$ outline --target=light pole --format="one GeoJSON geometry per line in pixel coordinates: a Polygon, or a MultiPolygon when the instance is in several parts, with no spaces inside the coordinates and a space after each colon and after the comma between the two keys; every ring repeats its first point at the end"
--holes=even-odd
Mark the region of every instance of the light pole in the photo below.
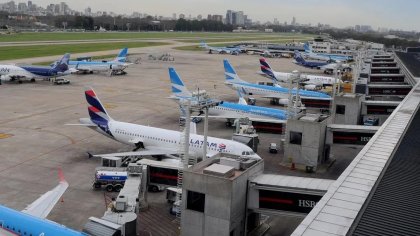
{"type": "Polygon", "coordinates": [[[208,130],[208,113],[209,107],[206,106],[204,109],[205,116],[204,125],[204,130],[203,137],[204,135],[203,146],[203,160],[205,160],[207,152],[208,144],[207,146],[208,130]]]}
{"type": "Polygon", "coordinates": [[[331,106],[332,104],[331,111],[331,116],[333,116],[335,120],[335,115],[336,110],[335,99],[337,89],[336,87],[338,83],[339,79],[340,68],[341,68],[342,63],[340,62],[338,62],[334,70],[335,74],[334,79],[335,80],[334,83],[332,94],[332,99],[331,106]]]}

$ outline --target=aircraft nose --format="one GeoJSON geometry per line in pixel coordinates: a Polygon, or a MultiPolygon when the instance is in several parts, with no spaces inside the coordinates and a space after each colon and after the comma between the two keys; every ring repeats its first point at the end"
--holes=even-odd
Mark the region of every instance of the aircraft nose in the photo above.
{"type": "Polygon", "coordinates": [[[255,154],[248,156],[252,159],[259,160],[263,159],[257,154],[255,154]]]}

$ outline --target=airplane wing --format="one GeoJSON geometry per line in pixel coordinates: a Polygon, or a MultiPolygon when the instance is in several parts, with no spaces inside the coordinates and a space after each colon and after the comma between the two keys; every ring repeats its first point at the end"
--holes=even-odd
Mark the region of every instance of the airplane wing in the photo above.
{"type": "Polygon", "coordinates": [[[286,120],[271,119],[259,118],[252,117],[248,117],[244,115],[245,116],[208,116],[209,118],[224,119],[236,119],[247,118],[251,121],[261,122],[274,123],[286,123],[286,120]]]}
{"type": "Polygon", "coordinates": [[[115,153],[101,154],[93,155],[93,157],[118,157],[137,156],[145,156],[164,155],[171,155],[180,154],[178,150],[163,149],[156,147],[149,147],[148,149],[138,150],[139,151],[125,152],[115,153]]]}
{"type": "Polygon", "coordinates": [[[272,119],[256,118],[249,118],[249,120],[259,122],[274,123],[287,123],[287,120],[282,120],[272,119]]]}
{"type": "Polygon", "coordinates": [[[262,96],[264,98],[268,98],[272,99],[270,98],[286,99],[288,98],[288,94],[283,94],[285,95],[279,94],[272,94],[268,95],[262,96]]]}
{"type": "Polygon", "coordinates": [[[64,177],[60,169],[59,173],[60,179],[60,183],[53,189],[49,191],[44,194],[39,198],[25,208],[22,212],[26,213],[30,215],[38,217],[43,219],[47,217],[50,212],[55,205],[60,199],[68,187],[69,185],[65,179],[64,181],[64,177]]]}

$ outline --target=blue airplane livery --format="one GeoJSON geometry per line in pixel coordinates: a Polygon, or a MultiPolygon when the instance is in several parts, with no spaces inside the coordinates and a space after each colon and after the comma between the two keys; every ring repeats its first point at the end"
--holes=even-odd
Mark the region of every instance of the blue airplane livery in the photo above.
{"type": "Polygon", "coordinates": [[[295,51],[294,57],[295,61],[294,62],[298,65],[300,65],[308,68],[315,69],[320,69],[325,66],[332,63],[331,62],[331,61],[324,62],[318,61],[306,61],[302,56],[302,55],[299,51],[295,51]]]}
{"type": "Polygon", "coordinates": [[[305,42],[304,47],[305,53],[303,54],[307,57],[312,59],[328,61],[336,61],[334,62],[341,61],[349,61],[353,60],[353,57],[351,56],[346,55],[342,55],[323,53],[314,53],[307,42],[306,44],[305,42]]]}
{"type": "Polygon", "coordinates": [[[69,66],[74,69],[80,72],[88,73],[99,72],[110,72],[110,75],[113,75],[119,72],[123,72],[128,66],[132,64],[133,63],[127,63],[127,60],[128,48],[123,48],[119,53],[115,59],[111,61],[72,61],[74,60],[69,61],[69,66]]]}
{"type": "Polygon", "coordinates": [[[227,54],[238,55],[243,51],[238,47],[217,47],[206,45],[208,44],[203,41],[200,42],[200,47],[209,50],[209,52],[210,54],[214,52],[216,52],[220,54],[227,54]]]}
{"type": "Polygon", "coordinates": [[[87,236],[87,234],[73,230],[55,222],[45,219],[55,205],[61,198],[63,194],[69,185],[60,171],[60,182],[56,187],[43,195],[23,210],[20,212],[1,205],[0,206],[0,235],[5,235],[50,236],[87,236]]]}
{"type": "Polygon", "coordinates": [[[25,66],[11,65],[0,65],[0,81],[16,81],[22,84],[22,80],[29,80],[33,82],[37,79],[47,79],[54,78],[70,74],[70,71],[68,66],[70,55],[71,54],[67,53],[58,62],[51,66],[41,66],[29,65],[25,66]]]}
{"type": "MultiPolygon", "coordinates": [[[[243,94],[248,95],[260,95],[265,98],[276,99],[288,99],[289,93],[289,89],[282,87],[278,85],[274,86],[260,85],[247,82],[241,79],[236,72],[227,59],[222,62],[224,63],[225,77],[225,84],[236,91],[240,90],[243,94]]],[[[303,89],[299,89],[299,96],[303,98],[307,98],[321,100],[331,100],[331,96],[325,93],[316,91],[311,91],[303,89]]],[[[293,96],[296,96],[297,91],[294,87],[291,92],[293,96]]]]}
{"type": "MultiPolygon", "coordinates": [[[[239,102],[235,103],[223,101],[217,106],[209,108],[209,117],[218,118],[224,118],[229,120],[248,117],[252,121],[256,121],[276,123],[284,123],[287,118],[287,114],[286,110],[270,108],[258,106],[248,105],[245,100],[242,96],[242,91],[238,90],[239,102]]],[[[172,99],[176,100],[185,99],[197,99],[197,93],[191,93],[186,87],[174,68],[169,68],[169,75],[171,83],[172,91],[172,99]]]]}

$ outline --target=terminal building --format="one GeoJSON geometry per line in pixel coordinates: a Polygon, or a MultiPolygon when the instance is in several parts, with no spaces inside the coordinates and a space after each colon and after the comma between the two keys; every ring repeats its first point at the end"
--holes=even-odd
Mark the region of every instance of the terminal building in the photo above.
{"type": "MultiPolygon", "coordinates": [[[[385,98],[379,103],[366,100],[363,113],[372,112],[382,115],[386,113],[391,113],[360,152],[341,175],[331,186],[322,198],[291,235],[297,236],[307,235],[416,235],[420,232],[419,215],[420,206],[417,202],[420,186],[417,180],[420,167],[419,157],[420,149],[420,140],[418,136],[420,129],[420,114],[418,110],[420,103],[420,88],[418,82],[420,78],[420,62],[417,56],[412,53],[398,52],[392,55],[382,56],[374,56],[371,62],[391,63],[389,71],[386,66],[382,65],[380,73],[393,75],[382,80],[381,87],[397,91],[397,87],[392,87],[387,83],[404,83],[408,87],[398,92],[380,94],[385,98]],[[405,77],[401,82],[401,75],[405,77]]],[[[371,70],[370,78],[379,71],[371,70]]]]}
{"type": "Polygon", "coordinates": [[[330,116],[308,114],[288,121],[284,143],[284,164],[303,168],[307,173],[316,172],[318,167],[330,161],[330,151],[333,146],[341,145],[355,147],[360,151],[337,180],[270,174],[264,173],[264,160],[252,161],[230,157],[215,157],[204,161],[184,170],[183,198],[181,220],[181,235],[263,235],[268,229],[262,222],[262,216],[301,217],[302,221],[291,235],[417,235],[420,230],[419,218],[420,206],[417,200],[420,187],[418,183],[420,143],[418,136],[420,129],[420,114],[418,110],[420,103],[420,71],[416,71],[418,67],[406,65],[413,63],[413,57],[400,52],[392,55],[371,56],[370,64],[379,64],[380,71],[369,68],[366,83],[358,84],[359,90],[356,94],[340,94],[334,102],[335,113],[330,116]],[[369,86],[380,89],[375,93],[369,86]],[[399,91],[389,93],[383,90],[399,91]],[[365,90],[360,89],[360,85],[364,85],[365,90]],[[377,123],[369,123],[372,119],[377,123]]]}
{"type": "Polygon", "coordinates": [[[277,217],[301,219],[296,229],[292,228],[294,236],[307,235],[417,235],[420,231],[420,205],[417,200],[420,192],[420,185],[418,179],[420,167],[420,140],[418,136],[420,129],[420,84],[420,62],[417,57],[408,53],[376,54],[365,60],[364,69],[360,71],[354,94],[339,94],[331,104],[333,111],[331,115],[315,114],[308,113],[288,120],[284,138],[284,156],[281,165],[300,170],[306,177],[264,173],[264,160],[253,160],[224,153],[204,160],[181,170],[172,164],[155,161],[143,160],[136,162],[142,166],[141,174],[131,179],[135,186],[128,184],[115,201],[115,208],[121,206],[119,211],[105,213],[101,219],[91,217],[84,232],[112,232],[134,232],[132,224],[136,219],[133,215],[143,205],[147,205],[146,189],[154,184],[177,187],[176,180],[182,170],[182,198],[179,202],[180,236],[195,236],[227,235],[231,236],[264,235],[271,228],[263,222],[265,217],[277,217]],[[337,179],[325,179],[312,177],[323,167],[333,164],[331,150],[335,147],[352,147],[359,152],[337,179]],[[118,224],[123,213],[126,224],[118,224]]]}

